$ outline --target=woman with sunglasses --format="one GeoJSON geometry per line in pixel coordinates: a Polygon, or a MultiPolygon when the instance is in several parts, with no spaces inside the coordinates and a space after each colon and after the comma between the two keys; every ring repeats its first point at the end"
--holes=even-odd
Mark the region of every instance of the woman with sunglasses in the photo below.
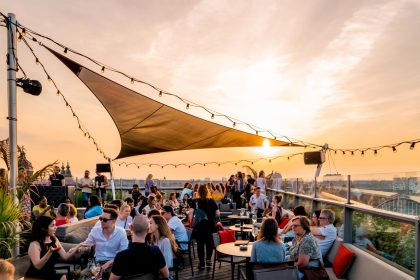
{"type": "Polygon", "coordinates": [[[79,244],[72,248],[67,252],[64,250],[59,241],[55,236],[56,227],[55,222],[51,217],[45,216],[41,216],[35,220],[32,229],[32,240],[29,246],[28,253],[30,261],[30,266],[25,275],[25,279],[67,279],[65,275],[59,275],[55,273],[54,266],[58,262],[60,256],[63,260],[67,260],[70,258],[78,251],[81,246],[86,246],[83,244],[79,244]]]}
{"type": "MultiPolygon", "coordinates": [[[[289,261],[294,261],[295,266],[299,269],[307,267],[314,267],[316,268],[320,266],[320,262],[322,262],[322,256],[321,251],[315,238],[311,232],[310,225],[310,221],[307,217],[303,216],[297,216],[291,219],[291,226],[295,236],[292,242],[292,246],[290,248],[290,252],[289,261]]],[[[303,274],[299,272],[299,278],[303,278],[303,274]]]]}

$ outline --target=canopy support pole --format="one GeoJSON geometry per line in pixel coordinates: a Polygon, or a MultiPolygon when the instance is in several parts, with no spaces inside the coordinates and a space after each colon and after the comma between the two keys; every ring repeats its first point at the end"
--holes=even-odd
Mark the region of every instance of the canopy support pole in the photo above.
{"type": "Polygon", "coordinates": [[[115,185],[113,176],[112,167],[112,161],[113,160],[109,159],[110,169],[110,180],[112,192],[113,201],[114,200],[116,199],[115,189],[115,185]]]}

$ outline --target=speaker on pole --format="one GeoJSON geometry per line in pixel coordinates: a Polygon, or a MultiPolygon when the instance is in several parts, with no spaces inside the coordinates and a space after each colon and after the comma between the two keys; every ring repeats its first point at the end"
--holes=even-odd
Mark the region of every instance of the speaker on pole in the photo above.
{"type": "Polygon", "coordinates": [[[304,164],[308,165],[317,164],[321,164],[325,162],[325,152],[323,151],[318,151],[314,152],[305,152],[304,155],[304,164]]]}
{"type": "Polygon", "coordinates": [[[96,164],[96,172],[104,173],[108,173],[111,172],[111,167],[109,163],[104,163],[106,164],[96,164]]]}

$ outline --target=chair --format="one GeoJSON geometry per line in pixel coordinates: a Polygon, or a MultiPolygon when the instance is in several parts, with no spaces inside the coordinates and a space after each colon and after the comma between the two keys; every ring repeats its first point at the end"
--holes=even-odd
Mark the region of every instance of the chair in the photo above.
{"type": "Polygon", "coordinates": [[[219,234],[217,233],[213,233],[212,236],[213,236],[214,248],[214,259],[213,263],[212,280],[214,280],[215,268],[216,261],[219,261],[219,265],[221,265],[221,262],[226,262],[231,264],[232,279],[234,279],[234,273],[235,265],[246,262],[246,258],[241,257],[229,256],[222,255],[217,252],[216,247],[221,244],[219,234]]]}
{"type": "MultiPolygon", "coordinates": [[[[293,266],[293,263],[288,262],[276,263],[255,263],[249,262],[246,266],[246,278],[242,272],[238,275],[248,280],[268,280],[272,279],[293,280],[297,280],[299,279],[298,275],[298,271],[297,267],[293,266]]],[[[238,271],[239,274],[239,268],[238,271]]]]}
{"type": "Polygon", "coordinates": [[[177,241],[177,242],[179,246],[183,244],[187,244],[188,246],[187,250],[183,250],[179,249],[179,251],[181,255],[181,260],[184,268],[185,266],[185,265],[183,257],[184,254],[188,254],[190,264],[191,268],[192,276],[194,276],[193,265],[191,254],[191,250],[193,252],[194,258],[195,259],[194,247],[192,238],[192,234],[193,230],[191,229],[187,229],[188,241],[177,241]]]}

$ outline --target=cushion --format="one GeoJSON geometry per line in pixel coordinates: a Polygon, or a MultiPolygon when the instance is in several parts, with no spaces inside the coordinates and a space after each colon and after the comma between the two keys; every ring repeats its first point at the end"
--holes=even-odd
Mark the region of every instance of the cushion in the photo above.
{"type": "Polygon", "coordinates": [[[284,217],[282,217],[281,222],[279,225],[279,228],[282,229],[288,224],[289,220],[288,218],[284,217]]]}
{"type": "Polygon", "coordinates": [[[223,230],[218,232],[220,240],[220,244],[228,243],[231,242],[235,242],[235,231],[233,230],[223,230]]]}
{"type": "Polygon", "coordinates": [[[341,278],[345,276],[351,265],[355,257],[355,253],[343,245],[345,244],[341,244],[338,250],[337,254],[333,263],[333,270],[337,278],[341,278]]]}

